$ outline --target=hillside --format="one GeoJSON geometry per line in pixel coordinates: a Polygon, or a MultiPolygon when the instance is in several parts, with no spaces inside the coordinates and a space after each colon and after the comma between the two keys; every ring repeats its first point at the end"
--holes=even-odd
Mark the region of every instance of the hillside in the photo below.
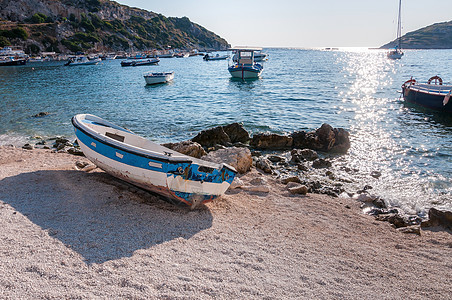
{"type": "Polygon", "coordinates": [[[66,53],[84,51],[128,51],[132,48],[138,50],[177,48],[188,49],[196,48],[203,49],[226,49],[229,45],[226,40],[197,24],[193,23],[186,17],[180,18],[166,17],[160,14],[126,6],[113,1],[103,0],[0,0],[0,47],[11,45],[20,45],[30,54],[45,51],[52,51],[66,53]]]}
{"type": "MultiPolygon", "coordinates": [[[[452,49],[452,21],[448,21],[450,22],[437,23],[406,34],[401,39],[402,48],[407,49],[452,49]]],[[[380,47],[384,49],[393,48],[398,42],[394,40],[389,43],[380,47]]]]}

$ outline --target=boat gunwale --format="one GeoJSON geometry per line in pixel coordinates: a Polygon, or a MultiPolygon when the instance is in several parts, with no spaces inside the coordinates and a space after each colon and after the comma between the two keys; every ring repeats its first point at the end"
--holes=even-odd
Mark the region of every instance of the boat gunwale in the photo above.
{"type": "MultiPolygon", "coordinates": [[[[153,151],[141,148],[136,147],[129,144],[121,143],[111,138],[97,134],[92,133],[87,130],[80,125],[76,117],[80,115],[76,115],[71,120],[74,127],[82,132],[91,138],[119,150],[146,158],[156,160],[167,163],[193,163],[193,160],[188,157],[163,157],[162,158],[163,154],[153,151]],[[129,147],[124,147],[123,145],[127,145],[129,147]],[[135,149],[129,149],[131,148],[137,148],[135,149]],[[150,153],[144,153],[148,151],[150,153]]],[[[119,130],[119,128],[108,126],[108,127],[119,130]]],[[[91,129],[95,133],[97,132],[91,129]]],[[[128,131],[128,132],[133,134],[132,132],[128,131]]],[[[220,167],[220,165],[217,166],[220,167]]]]}
{"type": "Polygon", "coordinates": [[[432,85],[427,83],[423,83],[417,84],[418,83],[404,87],[405,88],[414,92],[417,92],[431,95],[440,96],[447,96],[450,92],[452,95],[452,85],[432,85]],[[430,87],[428,86],[435,87],[434,89],[427,88],[430,87]]]}
{"type": "Polygon", "coordinates": [[[174,75],[174,71],[171,72],[150,72],[146,73],[142,76],[146,77],[144,78],[148,77],[155,78],[164,77],[172,75],[174,75]]]}

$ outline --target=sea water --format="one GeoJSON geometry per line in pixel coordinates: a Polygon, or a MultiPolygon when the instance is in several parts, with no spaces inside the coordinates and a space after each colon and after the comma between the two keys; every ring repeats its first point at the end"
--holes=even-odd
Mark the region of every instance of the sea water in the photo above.
{"type": "Polygon", "coordinates": [[[158,66],[121,67],[119,60],[105,61],[98,65],[68,67],[62,62],[29,63],[24,66],[0,67],[0,144],[14,144],[20,146],[34,136],[46,138],[61,135],[74,139],[71,117],[80,113],[95,114],[157,142],[174,142],[190,139],[201,130],[240,121],[250,133],[263,132],[287,133],[299,130],[314,130],[325,123],[348,130],[351,134],[351,147],[347,154],[340,157],[337,164],[356,170],[351,175],[356,189],[369,183],[373,188],[370,192],[384,198],[389,204],[403,208],[407,212],[423,215],[431,207],[452,210],[452,117],[405,105],[400,97],[401,84],[412,77],[424,82],[432,76],[439,75],[446,82],[452,81],[452,50],[407,50],[402,60],[388,60],[384,51],[363,49],[340,49],[336,51],[325,51],[321,49],[264,49],[269,56],[261,79],[247,82],[232,79],[227,71],[228,61],[203,61],[201,56],[185,58],[162,58],[158,66]],[[146,87],[142,73],[175,71],[175,79],[171,83],[146,87]],[[32,117],[40,111],[50,114],[40,118],[32,117]],[[369,175],[374,171],[382,172],[379,179],[369,175]]]}

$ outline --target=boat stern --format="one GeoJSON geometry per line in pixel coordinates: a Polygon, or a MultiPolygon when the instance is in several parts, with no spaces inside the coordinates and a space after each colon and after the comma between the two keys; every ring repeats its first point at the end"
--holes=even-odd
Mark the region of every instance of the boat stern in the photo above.
{"type": "Polygon", "coordinates": [[[223,195],[229,187],[237,173],[234,168],[226,164],[219,165],[219,168],[213,168],[209,166],[195,164],[191,164],[182,170],[179,170],[179,174],[174,174],[168,173],[167,180],[167,184],[169,189],[173,194],[175,198],[192,207],[202,203],[207,203],[223,195]]]}

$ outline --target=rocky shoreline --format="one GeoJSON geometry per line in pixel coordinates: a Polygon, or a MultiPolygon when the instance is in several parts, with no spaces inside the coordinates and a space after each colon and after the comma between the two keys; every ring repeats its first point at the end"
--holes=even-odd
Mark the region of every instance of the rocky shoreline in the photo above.
{"type": "MultiPolygon", "coordinates": [[[[271,133],[258,133],[251,136],[240,123],[234,123],[224,126],[219,126],[202,131],[190,140],[176,143],[167,143],[162,145],[181,153],[194,157],[215,162],[224,162],[236,168],[240,174],[245,174],[255,167],[259,172],[273,177],[286,185],[287,190],[293,194],[325,194],[332,197],[350,197],[359,202],[363,211],[368,214],[374,216],[376,220],[388,222],[400,232],[420,234],[421,227],[441,226],[447,230],[452,230],[452,212],[431,208],[428,213],[428,218],[422,218],[417,215],[410,215],[398,208],[389,206],[388,201],[371,193],[372,185],[366,184],[359,188],[350,188],[350,184],[355,183],[352,174],[359,171],[340,164],[341,159],[347,152],[350,147],[349,133],[345,129],[339,128],[334,128],[328,124],[324,124],[316,130],[311,132],[299,131],[283,135],[271,133]]],[[[72,142],[63,137],[57,137],[45,140],[40,137],[34,137],[35,143],[23,145],[23,149],[31,150],[35,148],[50,149],[55,152],[84,156],[76,141],[72,142]]],[[[262,182],[258,180],[251,186],[245,186],[238,176],[229,189],[240,189],[259,192],[268,192],[269,188],[262,182]]],[[[376,180],[381,176],[381,172],[374,170],[368,175],[376,180]]],[[[79,166],[79,168],[94,169],[92,166],[79,166]]]]}

